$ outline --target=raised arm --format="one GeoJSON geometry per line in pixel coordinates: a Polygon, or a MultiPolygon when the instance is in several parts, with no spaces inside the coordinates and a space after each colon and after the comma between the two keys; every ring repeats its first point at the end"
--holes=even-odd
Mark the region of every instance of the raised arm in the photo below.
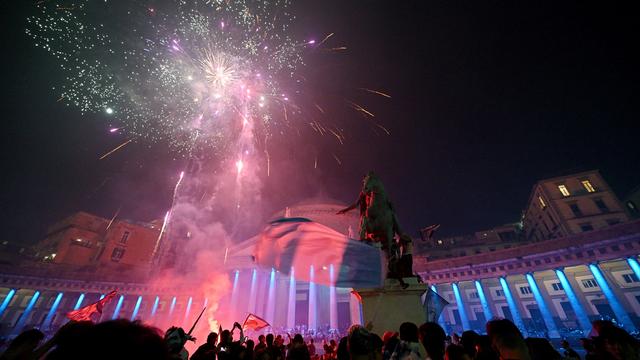
{"type": "Polygon", "coordinates": [[[240,331],[240,336],[238,341],[240,344],[244,343],[245,340],[243,330],[241,325],[237,322],[235,322],[232,331],[232,335],[234,331],[237,327],[240,331]]]}
{"type": "Polygon", "coordinates": [[[345,208],[340,210],[335,214],[339,214],[338,215],[344,214],[354,209],[360,205],[363,198],[363,194],[361,193],[357,200],[352,204],[345,208]]]}

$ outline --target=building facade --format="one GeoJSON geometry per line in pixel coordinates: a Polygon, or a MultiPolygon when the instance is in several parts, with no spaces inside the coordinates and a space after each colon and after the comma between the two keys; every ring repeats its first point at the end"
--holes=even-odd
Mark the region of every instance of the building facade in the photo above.
{"type": "Polygon", "coordinates": [[[524,236],[527,241],[538,241],[563,237],[609,226],[628,221],[629,217],[625,207],[598,171],[594,170],[585,172],[542,180],[535,184],[532,191],[526,208],[523,217],[524,236]]]}
{"type": "Polygon", "coordinates": [[[604,318],[613,319],[630,332],[640,328],[640,268],[637,257],[640,252],[640,221],[634,221],[584,233],[534,243],[484,254],[432,261],[421,258],[414,260],[414,268],[433,289],[451,303],[444,310],[439,321],[447,330],[459,332],[464,328],[484,332],[484,322],[493,317],[502,317],[510,319],[530,336],[545,336],[556,337],[588,331],[592,320],[604,318]]]}
{"type": "Polygon", "coordinates": [[[640,185],[634,189],[624,198],[623,202],[626,208],[630,215],[634,218],[640,218],[640,185]]]}
{"type": "MultiPolygon", "coordinates": [[[[414,269],[431,288],[451,303],[444,307],[438,320],[448,332],[459,332],[470,328],[484,334],[484,322],[494,317],[510,318],[528,336],[585,336],[593,319],[613,319],[629,331],[640,329],[640,220],[627,221],[612,199],[598,192],[611,191],[590,173],[574,177],[576,182],[551,180],[547,188],[535,187],[530,206],[536,205],[537,194],[543,194],[547,209],[563,213],[575,200],[597,227],[588,231],[576,231],[581,219],[563,218],[563,234],[554,238],[523,241],[518,224],[503,226],[444,244],[433,243],[430,251],[454,252],[450,257],[414,256],[414,269]],[[592,204],[601,211],[595,200],[598,195],[611,211],[591,214],[586,204],[592,204]],[[546,193],[556,189],[563,196],[556,199],[546,193]],[[626,221],[615,224],[606,221],[615,216],[626,221]],[[563,195],[558,184],[565,186],[570,195],[563,195]],[[586,193],[579,195],[576,186],[584,186],[586,193]],[[587,190],[584,180],[588,180],[594,191],[587,190]]],[[[187,326],[210,300],[196,294],[197,284],[187,282],[154,286],[148,266],[158,232],[142,238],[141,256],[125,260],[133,240],[148,227],[133,224],[109,225],[102,219],[81,214],[54,226],[41,247],[42,260],[55,249],[56,256],[26,267],[0,266],[0,333],[10,337],[31,326],[53,331],[66,321],[64,313],[96,301],[113,289],[118,289],[118,296],[105,307],[102,319],[117,318],[141,319],[162,328],[172,325],[187,326]],[[114,248],[126,249],[119,261],[113,261],[114,248]],[[91,243],[89,247],[75,245],[76,239],[91,243]]],[[[343,329],[354,323],[362,323],[361,307],[352,290],[297,281],[294,272],[309,271],[312,279],[314,271],[337,271],[331,267],[319,269],[296,269],[288,274],[256,267],[252,260],[255,237],[229,248],[223,267],[231,284],[228,294],[217,303],[229,319],[240,320],[249,312],[263,317],[276,328],[343,329]]],[[[335,215],[345,205],[335,202],[314,200],[291,207],[273,216],[307,217],[344,233],[357,231],[358,214],[335,215]]],[[[529,211],[525,217],[540,215],[529,211]]]]}
{"type": "Polygon", "coordinates": [[[81,267],[86,266],[110,266],[135,268],[139,269],[144,268],[148,269],[155,244],[159,237],[161,224],[157,221],[149,223],[137,223],[129,221],[116,219],[110,220],[84,212],[78,212],[49,227],[45,238],[35,246],[35,258],[42,261],[71,266],[81,267]]]}
{"type": "Polygon", "coordinates": [[[471,235],[444,237],[436,236],[429,240],[416,239],[414,242],[418,256],[431,260],[446,258],[450,258],[492,252],[502,249],[506,249],[523,244],[524,240],[521,235],[521,226],[519,223],[502,225],[486,230],[478,231],[471,235]]]}
{"type": "MultiPolygon", "coordinates": [[[[102,319],[119,318],[141,319],[161,328],[173,325],[186,326],[209,300],[199,295],[201,284],[187,282],[162,286],[155,286],[152,254],[159,235],[156,225],[144,226],[127,222],[113,222],[85,213],[78,213],[53,226],[46,239],[38,245],[39,262],[29,263],[27,267],[0,266],[0,334],[12,336],[27,328],[36,327],[46,331],[53,331],[67,321],[63,314],[96,301],[112,290],[117,289],[119,295],[105,307],[102,319]],[[120,247],[125,253],[114,260],[113,253],[120,247]],[[145,256],[132,256],[139,253],[145,256]]],[[[285,275],[273,270],[257,268],[252,259],[256,237],[229,248],[221,270],[228,272],[232,286],[227,295],[217,305],[224,310],[225,326],[230,326],[233,321],[240,321],[250,312],[268,320],[274,328],[323,329],[346,329],[349,325],[361,322],[359,304],[350,289],[337,288],[296,280],[293,272],[285,275]]],[[[335,215],[345,205],[339,202],[315,199],[289,207],[271,217],[306,217],[344,233],[358,229],[358,214],[335,215]]],[[[299,269],[296,271],[333,271],[332,267],[324,269],[299,269]]]]}

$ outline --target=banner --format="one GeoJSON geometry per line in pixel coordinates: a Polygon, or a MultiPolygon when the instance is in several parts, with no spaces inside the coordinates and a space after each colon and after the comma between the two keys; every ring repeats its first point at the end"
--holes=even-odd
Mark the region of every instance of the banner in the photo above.
{"type": "Polygon", "coordinates": [[[72,311],[66,314],[66,317],[73,321],[92,321],[91,316],[96,313],[101,315],[104,307],[106,303],[110,301],[116,294],[116,290],[114,290],[109,293],[102,299],[94,303],[81,308],[77,310],[72,311]]]}
{"type": "Polygon", "coordinates": [[[427,321],[433,322],[437,322],[440,315],[446,305],[449,305],[449,302],[447,301],[438,294],[429,288],[426,293],[423,305],[426,315],[427,321]]]}
{"type": "Polygon", "coordinates": [[[255,315],[250,313],[245,320],[242,326],[243,330],[243,331],[250,330],[257,331],[271,325],[268,322],[261,318],[255,315]]]}
{"type": "Polygon", "coordinates": [[[349,288],[371,288],[383,286],[385,273],[383,268],[384,264],[382,251],[378,248],[357,240],[350,239],[346,236],[328,227],[304,218],[285,218],[271,222],[259,236],[255,249],[255,259],[257,264],[265,268],[274,268],[287,275],[294,271],[294,279],[330,286],[349,288]]]}

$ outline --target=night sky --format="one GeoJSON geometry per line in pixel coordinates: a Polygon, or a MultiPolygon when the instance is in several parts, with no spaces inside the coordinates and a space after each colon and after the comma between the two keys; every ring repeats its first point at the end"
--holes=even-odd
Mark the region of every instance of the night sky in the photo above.
{"type": "MultiPolygon", "coordinates": [[[[598,168],[621,198],[640,183],[639,89],[636,12],[622,4],[542,3],[472,1],[465,5],[444,1],[294,1],[293,11],[298,17],[292,31],[303,40],[333,32],[332,45],[349,48],[341,52],[313,54],[299,72],[308,78],[330,115],[346,129],[346,145],[339,145],[334,138],[286,137],[274,139],[271,170],[274,175],[263,180],[263,216],[307,198],[321,196],[349,202],[356,199],[364,173],[374,169],[381,177],[406,230],[412,233],[424,226],[440,222],[442,234],[463,234],[518,220],[536,180],[571,172],[598,168]],[[390,137],[371,127],[364,118],[343,103],[346,96],[365,104],[392,133],[390,137]],[[392,99],[362,94],[360,87],[379,89],[392,95],[392,99]],[[318,169],[312,165],[318,156],[318,169]]],[[[4,1],[0,6],[0,59],[3,78],[0,101],[2,118],[2,185],[0,192],[1,241],[29,244],[43,238],[47,225],[81,209],[109,218],[120,207],[122,217],[144,221],[162,217],[170,203],[176,174],[186,161],[163,144],[138,141],[103,161],[97,157],[122,142],[124,138],[108,135],[109,119],[103,114],[81,115],[77,109],[65,106],[51,89],[62,77],[52,56],[36,48],[25,34],[26,17],[34,13],[32,1],[4,1]]]]}

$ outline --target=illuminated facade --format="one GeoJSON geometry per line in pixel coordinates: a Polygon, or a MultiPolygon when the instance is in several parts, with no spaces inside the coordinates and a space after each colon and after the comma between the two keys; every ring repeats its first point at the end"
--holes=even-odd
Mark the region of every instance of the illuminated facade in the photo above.
{"type": "Polygon", "coordinates": [[[426,281],[436,287],[438,293],[452,304],[444,308],[442,323],[447,330],[460,332],[468,323],[470,328],[483,332],[487,314],[511,319],[531,336],[545,336],[558,337],[574,331],[589,331],[591,320],[603,318],[614,319],[628,330],[640,329],[640,268],[637,257],[640,252],[640,221],[637,220],[597,230],[496,251],[489,254],[482,254],[432,261],[421,258],[414,259],[414,267],[426,281]]]}
{"type": "MultiPolygon", "coordinates": [[[[629,330],[640,327],[640,265],[637,257],[640,252],[640,220],[633,220],[545,240],[525,241],[518,235],[519,225],[511,225],[474,233],[466,254],[455,253],[450,257],[414,256],[414,268],[433,289],[450,303],[438,319],[448,332],[459,332],[470,328],[484,333],[484,323],[494,316],[510,318],[529,336],[583,336],[593,319],[612,318],[629,330]],[[481,245],[491,249],[477,253],[472,249],[481,245]]],[[[175,324],[187,327],[208,300],[193,296],[194,284],[171,284],[165,287],[148,285],[153,236],[143,242],[145,257],[131,259],[141,262],[141,267],[118,263],[102,266],[100,260],[120,243],[126,231],[130,231],[127,244],[135,240],[138,228],[112,223],[109,229],[114,235],[104,242],[104,251],[73,250],[70,244],[77,238],[99,241],[106,234],[96,230],[106,225],[103,219],[82,215],[75,220],[56,225],[44,243],[54,247],[40,246],[42,257],[53,248],[61,255],[28,267],[5,266],[0,269],[0,334],[13,336],[29,326],[53,331],[66,321],[64,313],[95,301],[113,289],[119,289],[119,295],[106,306],[102,319],[118,318],[142,319],[162,328],[175,324]],[[68,259],[81,259],[75,266],[68,259]],[[113,271],[126,268],[130,271],[113,271]]],[[[296,272],[309,271],[311,276],[319,271],[333,272],[337,269],[293,269],[288,276],[273,270],[256,268],[251,259],[255,239],[250,239],[229,249],[226,267],[233,287],[221,305],[237,320],[251,312],[263,317],[276,327],[344,328],[351,324],[362,322],[360,305],[350,290],[294,280],[296,272]]],[[[272,216],[307,217],[345,233],[357,231],[358,214],[334,215],[344,205],[336,202],[315,200],[290,207],[272,216]]],[[[595,177],[591,184],[595,191],[580,195],[592,202],[602,185],[595,177]]],[[[567,198],[544,198],[548,207],[566,205],[567,198]]],[[[566,190],[573,195],[579,183],[565,182],[566,190]]],[[[604,215],[595,213],[594,218],[602,219],[623,214],[613,211],[604,215]]],[[[454,243],[448,250],[456,250],[454,243]]]]}
{"type": "MultiPolygon", "coordinates": [[[[46,239],[38,245],[38,259],[43,260],[25,267],[7,266],[0,269],[0,334],[12,336],[29,327],[37,327],[45,331],[55,330],[66,321],[65,313],[96,301],[113,289],[118,289],[118,296],[105,307],[102,320],[120,317],[145,320],[161,328],[173,325],[187,326],[206,303],[207,299],[194,297],[192,291],[197,285],[185,283],[162,287],[148,285],[153,273],[151,253],[160,232],[155,224],[147,226],[115,221],[106,229],[109,221],[86,213],[78,213],[53,226],[46,239]],[[115,248],[127,249],[119,261],[110,261],[115,248]],[[128,255],[140,252],[144,257],[128,255]],[[45,255],[56,253],[53,257],[45,255]]],[[[283,328],[295,327],[344,329],[352,324],[361,322],[359,304],[350,290],[294,280],[295,271],[335,271],[332,267],[325,269],[296,269],[288,276],[272,270],[256,268],[251,258],[255,239],[250,239],[229,249],[226,266],[232,283],[231,293],[220,304],[230,313],[232,318],[241,320],[250,311],[268,320],[274,327],[283,328]]],[[[317,199],[292,206],[271,216],[307,217],[344,233],[357,229],[358,214],[335,215],[345,204],[317,199]]]]}
{"type": "MultiPolygon", "coordinates": [[[[289,328],[301,326],[313,329],[319,328],[346,329],[350,324],[361,323],[359,304],[349,288],[338,288],[316,284],[312,282],[297,281],[294,277],[295,272],[307,271],[312,279],[314,273],[321,271],[336,271],[331,267],[316,269],[312,267],[304,269],[293,269],[288,276],[279,272],[256,268],[251,259],[257,238],[252,238],[231,248],[227,267],[234,270],[234,289],[249,289],[249,297],[242,299],[232,294],[232,298],[237,298],[234,310],[237,318],[248,312],[253,312],[259,315],[263,314],[266,320],[276,327],[289,328]],[[273,303],[279,304],[273,309],[273,303]]],[[[357,232],[359,219],[357,212],[343,215],[336,215],[337,211],[345,207],[342,203],[320,199],[313,199],[288,208],[273,215],[272,218],[287,217],[302,217],[311,219],[342,233],[357,232]]]]}

